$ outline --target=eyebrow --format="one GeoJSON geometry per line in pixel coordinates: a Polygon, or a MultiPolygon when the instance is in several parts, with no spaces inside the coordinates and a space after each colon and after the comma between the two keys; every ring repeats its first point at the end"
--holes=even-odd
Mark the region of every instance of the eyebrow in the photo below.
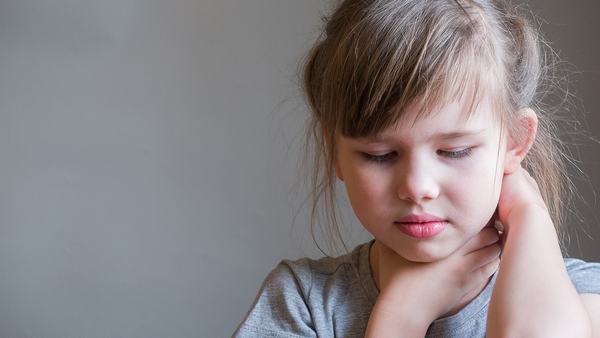
{"type": "MultiPolygon", "coordinates": [[[[473,136],[482,133],[486,129],[481,129],[479,130],[463,130],[451,132],[441,133],[437,133],[431,136],[429,139],[447,140],[459,138],[469,136],[473,136]]],[[[377,134],[372,136],[368,136],[363,139],[373,142],[383,142],[388,141],[392,137],[388,137],[381,134],[377,134]]]]}

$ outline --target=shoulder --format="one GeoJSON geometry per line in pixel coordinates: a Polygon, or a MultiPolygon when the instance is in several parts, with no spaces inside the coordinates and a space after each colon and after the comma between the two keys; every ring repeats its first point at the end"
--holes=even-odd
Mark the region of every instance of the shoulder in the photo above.
{"type": "Polygon", "coordinates": [[[361,245],[353,251],[346,254],[335,257],[324,257],[316,259],[305,257],[297,259],[282,259],[267,276],[263,283],[263,288],[278,290],[280,294],[290,296],[294,294],[303,299],[308,303],[320,302],[320,298],[327,297],[324,292],[336,289],[346,289],[357,278],[356,274],[359,250],[361,245]]]}
{"type": "Polygon", "coordinates": [[[343,331],[351,326],[339,328],[335,325],[347,322],[344,320],[335,321],[335,316],[345,319],[347,310],[343,302],[353,298],[348,293],[353,287],[353,262],[358,261],[360,245],[353,251],[347,254],[336,257],[325,257],[318,259],[312,259],[307,257],[296,259],[281,259],[268,274],[263,281],[258,294],[242,322],[233,336],[240,337],[260,335],[293,337],[300,336],[315,336],[316,334],[328,336],[333,334],[332,328],[336,327],[337,332],[343,331]]]}
{"type": "Polygon", "coordinates": [[[307,295],[310,293],[310,287],[312,283],[311,258],[301,258],[296,260],[286,259],[280,260],[276,265],[269,273],[266,277],[263,283],[263,286],[272,286],[280,288],[288,286],[292,286],[307,295]]]}
{"type": "Polygon", "coordinates": [[[596,262],[589,262],[575,258],[564,258],[565,266],[572,282],[577,290],[578,293],[593,293],[600,294],[600,263],[596,262]]]}
{"type": "Polygon", "coordinates": [[[283,259],[265,277],[253,302],[242,321],[234,332],[233,337],[275,336],[298,337],[306,337],[315,336],[314,326],[306,300],[310,292],[311,276],[308,259],[291,260],[283,259]]]}
{"type": "Polygon", "coordinates": [[[318,288],[324,284],[332,285],[338,283],[345,283],[358,277],[356,273],[361,262],[366,257],[361,257],[361,253],[364,256],[368,250],[368,243],[364,243],[355,247],[352,251],[342,255],[334,257],[329,256],[316,259],[305,257],[293,260],[289,259],[285,259],[281,260],[265,279],[265,283],[270,284],[287,284],[294,283],[303,293],[308,298],[312,296],[313,292],[318,293],[318,288]]]}

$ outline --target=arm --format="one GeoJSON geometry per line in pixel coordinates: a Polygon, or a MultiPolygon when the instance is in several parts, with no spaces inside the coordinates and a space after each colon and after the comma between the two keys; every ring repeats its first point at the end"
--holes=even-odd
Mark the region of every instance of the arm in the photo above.
{"type": "Polygon", "coordinates": [[[431,322],[426,320],[422,320],[416,317],[414,312],[412,313],[405,306],[404,309],[389,304],[392,308],[387,307],[385,301],[378,300],[372,310],[365,335],[366,338],[375,337],[396,337],[401,334],[407,337],[424,337],[431,322]]]}
{"type": "Polygon", "coordinates": [[[529,207],[513,211],[507,221],[507,235],[497,279],[493,291],[488,314],[487,331],[488,337],[591,337],[591,324],[589,315],[568,276],[553,225],[547,210],[537,207],[529,207]]]}
{"type": "Polygon", "coordinates": [[[497,231],[492,228],[485,228],[470,239],[464,245],[449,256],[438,261],[423,263],[407,261],[392,250],[377,241],[373,245],[372,260],[372,267],[376,283],[381,291],[371,313],[366,331],[366,337],[424,337],[430,325],[435,319],[457,312],[477,296],[497,269],[500,251],[497,231]]]}
{"type": "Polygon", "coordinates": [[[600,294],[591,294],[585,293],[580,295],[580,299],[581,298],[587,311],[592,322],[592,338],[600,338],[600,294]]]}

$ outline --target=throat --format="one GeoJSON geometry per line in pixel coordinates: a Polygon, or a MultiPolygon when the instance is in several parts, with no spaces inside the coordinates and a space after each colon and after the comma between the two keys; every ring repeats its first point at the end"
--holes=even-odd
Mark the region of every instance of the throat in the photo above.
{"type": "MultiPolygon", "coordinates": [[[[481,294],[493,277],[492,275],[471,291],[455,306],[449,311],[437,319],[448,317],[457,314],[481,294]]],[[[369,262],[371,274],[376,287],[379,292],[381,292],[379,250],[381,245],[376,239],[371,245],[369,249],[369,262]]]]}

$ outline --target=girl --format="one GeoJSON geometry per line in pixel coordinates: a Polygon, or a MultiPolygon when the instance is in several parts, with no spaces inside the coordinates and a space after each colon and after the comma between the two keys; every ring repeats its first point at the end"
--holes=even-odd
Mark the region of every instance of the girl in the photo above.
{"type": "MultiPolygon", "coordinates": [[[[344,183],[354,214],[374,238],[345,255],[318,259],[284,260],[267,276],[252,307],[233,335],[237,337],[271,336],[292,337],[600,337],[600,264],[563,258],[556,230],[564,219],[561,208],[566,184],[564,151],[556,137],[550,115],[539,109],[537,88],[546,71],[538,35],[516,8],[501,0],[343,0],[326,22],[324,34],[309,54],[304,70],[304,88],[312,113],[309,134],[316,140],[313,215],[320,195],[325,194],[329,207],[333,206],[335,179],[344,183]],[[318,181],[320,170],[324,170],[323,181],[318,181]]],[[[333,212],[331,226],[338,226],[333,212]]]]}

